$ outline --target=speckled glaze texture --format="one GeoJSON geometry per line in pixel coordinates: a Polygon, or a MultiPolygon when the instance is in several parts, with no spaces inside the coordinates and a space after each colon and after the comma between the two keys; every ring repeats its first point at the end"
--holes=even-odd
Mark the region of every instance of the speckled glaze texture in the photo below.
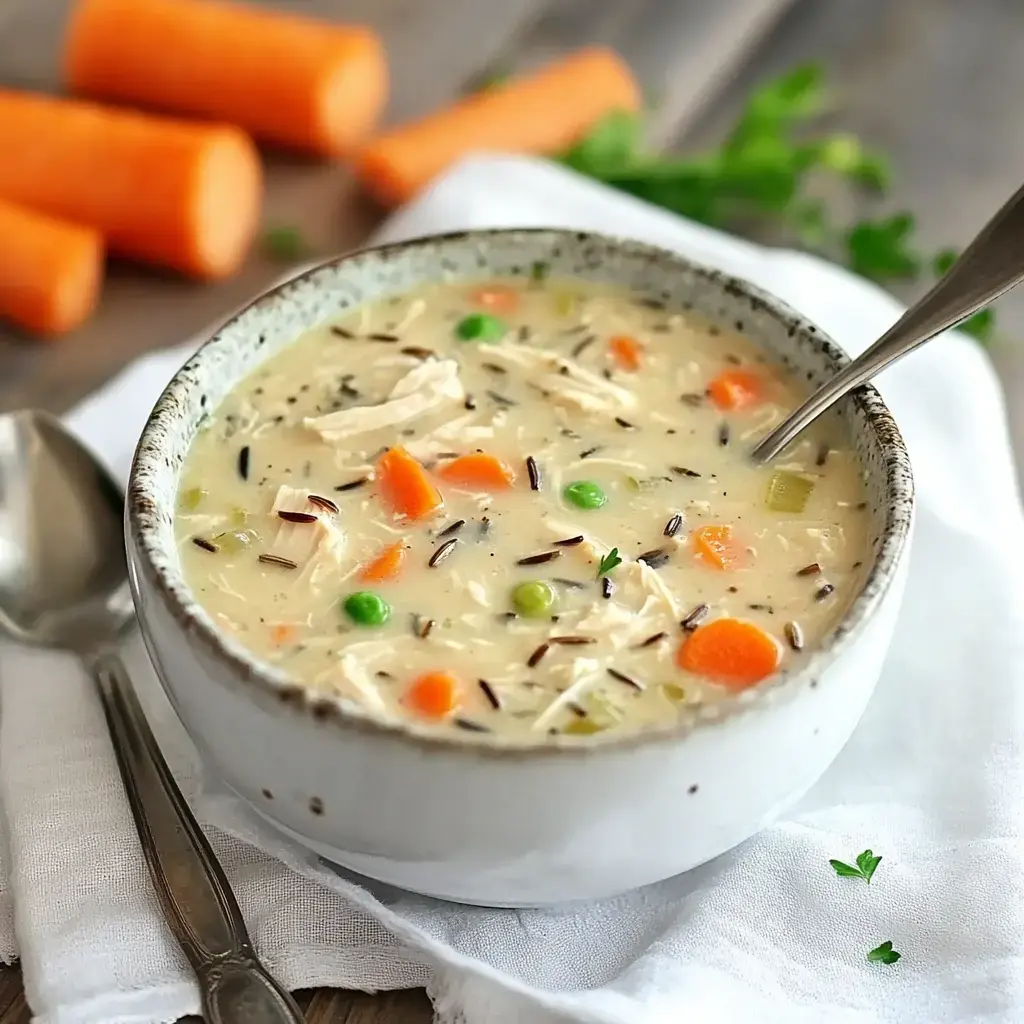
{"type": "Polygon", "coordinates": [[[264,818],[318,853],[354,871],[430,895],[492,905],[534,905],[605,896],[670,876],[716,856],[756,832],[814,783],[848,739],[873,690],[893,628],[904,582],[913,504],[911,468],[897,428],[874,388],[863,388],[842,407],[867,478],[872,530],[871,568],[862,591],[837,629],[799,669],[786,672],[686,726],[667,726],[637,735],[541,738],[530,744],[474,733],[442,734],[425,725],[384,723],[345,701],[317,701],[218,631],[189,593],[178,564],[172,519],[180,469],[199,424],[243,375],[308,329],[359,303],[427,282],[493,274],[528,274],[533,261],[550,263],[551,273],[613,283],[746,332],[814,386],[833,375],[847,358],[830,339],[784,304],[748,284],[651,246],[591,234],[549,230],[496,230],[440,236],[366,251],[325,263],[268,292],[230,319],[177,374],[151,414],[136,454],[128,493],[127,530],[133,591],[148,649],[171,701],[210,767],[264,818]]]}

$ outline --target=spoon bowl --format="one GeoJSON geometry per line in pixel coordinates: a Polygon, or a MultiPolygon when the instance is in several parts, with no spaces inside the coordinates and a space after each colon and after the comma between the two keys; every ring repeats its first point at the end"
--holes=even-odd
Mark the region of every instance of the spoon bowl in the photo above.
{"type": "Polygon", "coordinates": [[[109,727],[121,775],[155,889],[168,922],[199,979],[205,1018],[213,1024],[295,1024],[303,1019],[299,1008],[258,962],[230,886],[164,761],[116,650],[120,635],[135,622],[127,585],[128,573],[123,537],[123,494],[113,478],[53,416],[32,410],[0,416],[0,629],[22,642],[68,650],[81,656],[94,678],[109,727]]]}
{"type": "Polygon", "coordinates": [[[119,486],[91,454],[50,415],[39,411],[24,411],[0,417],[0,627],[26,643],[67,648],[86,655],[109,643],[130,620],[130,606],[126,599],[127,565],[121,541],[123,502],[119,486]]]}

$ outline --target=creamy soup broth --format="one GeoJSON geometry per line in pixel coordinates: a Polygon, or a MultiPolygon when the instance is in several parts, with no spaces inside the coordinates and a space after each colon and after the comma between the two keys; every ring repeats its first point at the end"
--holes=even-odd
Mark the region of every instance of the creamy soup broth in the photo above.
{"type": "Polygon", "coordinates": [[[834,626],[859,587],[867,548],[865,494],[857,462],[835,419],[811,431],[771,467],[754,467],[746,456],[751,444],[797,404],[807,391],[744,336],[614,289],[575,281],[496,280],[436,285],[371,303],[305,335],[242,381],[203,425],[184,468],[177,517],[180,552],[188,582],[219,628],[317,694],[341,696],[384,718],[429,721],[451,728],[538,737],[635,728],[710,710],[803,656],[834,626]]]}

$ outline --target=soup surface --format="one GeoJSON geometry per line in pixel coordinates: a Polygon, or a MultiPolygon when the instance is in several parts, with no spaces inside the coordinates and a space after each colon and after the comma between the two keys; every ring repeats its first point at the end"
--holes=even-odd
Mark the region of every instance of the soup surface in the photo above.
{"type": "Polygon", "coordinates": [[[517,279],[435,285],[369,304],[303,336],[240,383],[200,429],[183,472],[177,517],[181,556],[190,586],[222,630],[314,692],[345,697],[386,718],[426,720],[450,728],[530,736],[593,733],[708,713],[801,656],[835,624],[858,589],[867,548],[864,491],[856,460],[834,419],[809,433],[770,467],[754,467],[746,456],[751,444],[799,402],[806,390],[742,336],[625,292],[571,280],[524,281],[517,279]]]}

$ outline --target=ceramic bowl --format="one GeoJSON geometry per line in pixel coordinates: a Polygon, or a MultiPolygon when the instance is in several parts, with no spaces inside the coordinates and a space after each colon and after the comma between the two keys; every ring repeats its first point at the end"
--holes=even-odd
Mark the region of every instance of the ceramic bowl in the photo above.
{"type": "Polygon", "coordinates": [[[620,285],[743,330],[815,386],[834,374],[848,359],[835,344],[793,310],[753,286],[654,247],[592,234],[550,230],[499,230],[462,233],[385,246],[331,260],[262,295],[228,321],[176,375],[153,410],[136,453],[129,488],[127,527],[132,586],[144,636],[159,678],[206,763],[243,801],[280,831],[344,868],[420,893],[485,905],[526,906],[608,896],[685,871],[726,851],[767,825],[817,780],[850,736],[872,692],[895,624],[905,576],[913,500],[911,471],[900,433],[876,391],[866,386],[841,407],[862,464],[870,499],[870,573],[843,621],[802,664],[687,725],[671,725],[638,734],[555,738],[531,745],[473,733],[441,734],[428,726],[383,723],[351,704],[311,701],[302,690],[219,631],[185,585],[172,526],[179,473],[199,424],[240,378],[307,329],[358,303],[428,282],[489,274],[526,274],[534,260],[549,263],[553,273],[620,285]]]}

